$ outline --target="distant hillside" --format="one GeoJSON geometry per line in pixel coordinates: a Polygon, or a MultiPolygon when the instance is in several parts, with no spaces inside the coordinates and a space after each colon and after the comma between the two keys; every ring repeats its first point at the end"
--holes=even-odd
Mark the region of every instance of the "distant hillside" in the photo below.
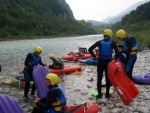
{"type": "Polygon", "coordinates": [[[112,28],[112,24],[107,24],[103,22],[91,20],[87,20],[86,22],[91,24],[99,29],[99,33],[102,33],[104,29],[108,28],[112,28]]]}
{"type": "Polygon", "coordinates": [[[113,26],[114,30],[118,30],[118,29],[122,28],[126,30],[128,34],[130,34],[138,38],[140,44],[140,48],[144,48],[146,47],[150,48],[150,34],[149,36],[150,30],[150,12],[149,14],[150,8],[150,2],[143,4],[137,7],[137,9],[132,11],[127,15],[122,18],[121,22],[119,22],[113,26]]]}
{"type": "Polygon", "coordinates": [[[97,32],[95,28],[88,24],[84,21],[76,21],[71,10],[69,6],[66,2],[65,0],[0,0],[0,40],[2,40],[8,38],[12,38],[28,36],[56,36],[76,35],[93,34],[97,32]]]}
{"type": "Polygon", "coordinates": [[[88,20],[86,22],[90,23],[94,26],[104,25],[105,23],[100,21],[88,20]]]}
{"type": "Polygon", "coordinates": [[[142,4],[146,3],[146,2],[150,1],[150,0],[144,0],[146,1],[141,1],[132,5],[125,10],[119,14],[113,17],[109,17],[101,21],[108,24],[115,23],[121,21],[122,17],[123,17],[128,14],[133,10],[134,10],[139,6],[142,4]]]}

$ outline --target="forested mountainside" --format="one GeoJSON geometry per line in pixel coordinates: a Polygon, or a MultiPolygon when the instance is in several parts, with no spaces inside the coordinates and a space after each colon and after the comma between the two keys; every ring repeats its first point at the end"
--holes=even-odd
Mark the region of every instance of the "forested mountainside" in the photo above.
{"type": "Polygon", "coordinates": [[[92,34],[97,33],[97,29],[93,27],[89,24],[84,21],[85,20],[79,21],[75,20],[72,11],[69,6],[66,2],[65,0],[0,0],[0,40],[3,40],[13,38],[18,38],[20,39],[24,37],[46,36],[56,36],[77,35],[81,35],[92,34]]]}
{"type": "Polygon", "coordinates": [[[123,17],[128,14],[133,10],[134,10],[139,6],[142,4],[149,2],[150,0],[143,0],[145,1],[140,1],[130,6],[125,10],[119,14],[115,16],[106,18],[107,19],[102,20],[102,22],[109,24],[114,24],[121,21],[122,17],[123,17]]]}
{"type": "Polygon", "coordinates": [[[130,12],[131,13],[127,15],[122,18],[121,22],[119,22],[113,26],[115,30],[122,28],[126,30],[128,34],[130,34],[138,38],[140,44],[140,48],[142,49],[146,47],[150,48],[150,26],[149,28],[150,24],[150,12],[149,14],[150,8],[150,2],[143,4],[137,7],[137,9],[130,12]]]}

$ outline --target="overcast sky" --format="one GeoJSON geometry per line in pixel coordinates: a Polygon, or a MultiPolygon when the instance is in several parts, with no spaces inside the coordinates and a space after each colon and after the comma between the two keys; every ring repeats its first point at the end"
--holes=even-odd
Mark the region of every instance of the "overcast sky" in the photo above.
{"type": "Polygon", "coordinates": [[[88,20],[95,20],[100,21],[108,17],[113,16],[114,16],[120,13],[126,9],[133,4],[141,1],[145,1],[143,0],[66,0],[66,1],[69,5],[72,11],[73,11],[74,17],[78,20],[83,20],[81,19],[88,20]]]}

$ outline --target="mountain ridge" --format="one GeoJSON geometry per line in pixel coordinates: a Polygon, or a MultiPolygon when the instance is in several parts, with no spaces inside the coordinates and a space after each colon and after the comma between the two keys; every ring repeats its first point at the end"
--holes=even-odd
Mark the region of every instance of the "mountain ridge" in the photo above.
{"type": "Polygon", "coordinates": [[[113,17],[108,17],[100,22],[103,22],[107,24],[113,24],[118,22],[121,21],[122,17],[123,17],[128,14],[132,11],[134,10],[139,6],[149,1],[150,1],[150,0],[144,0],[146,1],[141,1],[134,4],[130,6],[122,12],[117,15],[113,17]]]}
{"type": "Polygon", "coordinates": [[[0,39],[2,40],[7,38],[24,37],[32,36],[30,37],[41,36],[58,36],[77,35],[81,35],[92,34],[97,33],[97,29],[88,24],[84,21],[79,21],[75,20],[74,16],[70,7],[66,2],[65,0],[0,0],[0,12],[1,10],[0,17],[0,39]]]}

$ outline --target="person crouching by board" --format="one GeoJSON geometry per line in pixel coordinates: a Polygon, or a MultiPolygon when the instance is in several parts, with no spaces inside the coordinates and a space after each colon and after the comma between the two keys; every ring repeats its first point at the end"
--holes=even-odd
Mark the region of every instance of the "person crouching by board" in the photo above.
{"type": "Polygon", "coordinates": [[[97,59],[98,59],[97,69],[97,84],[98,94],[96,98],[98,98],[96,99],[102,98],[102,93],[101,91],[102,85],[103,71],[105,71],[106,86],[106,90],[105,97],[108,98],[110,97],[109,89],[110,89],[111,84],[108,78],[107,71],[107,67],[109,62],[111,62],[112,58],[113,50],[114,48],[116,55],[116,59],[118,58],[118,54],[119,52],[117,46],[117,44],[111,39],[113,35],[113,33],[111,29],[106,29],[103,31],[103,35],[104,39],[101,40],[96,42],[96,43],[91,46],[88,50],[90,54],[91,54],[93,58],[97,59]],[[98,58],[97,57],[94,53],[93,51],[97,46],[99,50],[99,54],[98,58]]]}
{"type": "Polygon", "coordinates": [[[45,84],[46,84],[48,88],[48,93],[47,91],[46,97],[39,99],[41,98],[37,98],[34,100],[34,104],[37,106],[33,109],[32,113],[64,113],[64,108],[66,105],[66,100],[65,96],[63,92],[59,86],[57,84],[59,80],[58,76],[56,74],[50,73],[46,75],[45,80],[45,84]]]}
{"type": "Polygon", "coordinates": [[[53,64],[48,66],[50,67],[48,68],[57,69],[63,69],[64,67],[64,65],[60,58],[55,58],[57,57],[53,54],[50,54],[49,56],[49,60],[50,58],[53,62],[53,64]]]}

